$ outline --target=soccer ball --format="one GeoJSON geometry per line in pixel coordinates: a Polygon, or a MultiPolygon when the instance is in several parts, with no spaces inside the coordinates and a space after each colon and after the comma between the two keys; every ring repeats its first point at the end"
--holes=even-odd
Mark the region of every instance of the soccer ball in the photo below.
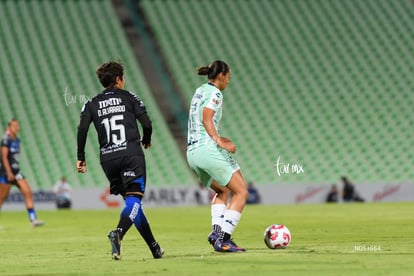
{"type": "Polygon", "coordinates": [[[291,238],[291,234],[289,230],[285,225],[281,224],[273,224],[271,225],[265,229],[264,234],[264,241],[268,248],[273,249],[284,249],[290,244],[291,238]]]}

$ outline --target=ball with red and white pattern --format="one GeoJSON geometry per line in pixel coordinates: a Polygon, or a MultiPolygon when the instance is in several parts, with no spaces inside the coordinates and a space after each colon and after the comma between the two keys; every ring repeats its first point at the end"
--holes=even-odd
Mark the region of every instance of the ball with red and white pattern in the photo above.
{"type": "Polygon", "coordinates": [[[291,234],[289,230],[285,225],[281,224],[273,224],[271,225],[265,229],[264,234],[264,241],[268,248],[273,249],[285,249],[290,244],[291,240],[291,234]]]}

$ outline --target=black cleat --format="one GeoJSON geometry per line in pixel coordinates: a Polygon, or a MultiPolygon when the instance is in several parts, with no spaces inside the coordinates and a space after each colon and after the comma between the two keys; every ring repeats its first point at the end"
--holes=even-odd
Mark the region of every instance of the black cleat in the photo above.
{"type": "Polygon", "coordinates": [[[164,254],[164,250],[160,247],[158,243],[156,243],[156,245],[152,248],[151,249],[152,254],[155,259],[162,258],[163,254],[164,254]]]}
{"type": "Polygon", "coordinates": [[[120,260],[121,258],[121,241],[119,232],[116,230],[114,230],[109,232],[108,237],[111,244],[112,250],[112,259],[116,260],[120,260]]]}

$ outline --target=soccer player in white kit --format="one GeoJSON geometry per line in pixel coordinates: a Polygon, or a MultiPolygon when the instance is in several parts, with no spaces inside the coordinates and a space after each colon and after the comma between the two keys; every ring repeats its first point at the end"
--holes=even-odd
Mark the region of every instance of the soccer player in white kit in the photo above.
{"type": "Polygon", "coordinates": [[[242,252],[246,250],[236,245],[231,236],[239,221],[248,196],[247,186],[239,166],[230,153],[236,153],[236,147],[230,139],[220,136],[218,132],[220,120],[222,116],[223,90],[229,85],[231,72],[229,66],[223,61],[217,60],[208,66],[198,67],[198,75],[207,75],[209,81],[197,88],[191,102],[188,125],[187,158],[189,165],[199,177],[202,184],[213,189],[216,193],[211,205],[212,224],[213,230],[209,235],[208,240],[217,252],[242,252]],[[231,191],[233,195],[228,206],[226,205],[231,191]]]}

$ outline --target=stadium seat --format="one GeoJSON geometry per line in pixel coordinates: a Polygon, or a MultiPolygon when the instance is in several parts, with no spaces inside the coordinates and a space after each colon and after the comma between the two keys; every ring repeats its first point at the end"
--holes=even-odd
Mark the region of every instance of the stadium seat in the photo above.
{"type": "Polygon", "coordinates": [[[112,5],[110,1],[1,1],[0,6],[0,34],[2,38],[2,49],[0,56],[3,64],[0,68],[0,76],[3,87],[1,91],[2,106],[0,127],[3,131],[9,118],[16,117],[21,121],[21,129],[22,148],[21,163],[22,169],[33,188],[44,189],[50,188],[64,174],[74,187],[104,187],[108,184],[100,166],[96,135],[92,125],[87,144],[87,155],[88,174],[78,175],[75,170],[76,154],[76,133],[80,110],[84,102],[102,89],[95,75],[95,68],[103,62],[114,59],[120,59],[126,67],[127,88],[137,93],[145,103],[154,126],[153,147],[146,152],[148,184],[153,186],[162,185],[192,185],[196,182],[177,144],[171,135],[145,80],[112,5]]]}
{"type": "Polygon", "coordinates": [[[194,68],[217,59],[222,59],[228,62],[232,69],[231,84],[224,93],[225,97],[221,133],[233,139],[239,148],[236,157],[242,167],[246,178],[260,184],[279,183],[330,184],[337,182],[343,174],[358,182],[369,183],[405,182],[413,180],[412,138],[412,84],[413,30],[412,3],[408,1],[286,1],[213,1],[180,0],[169,2],[158,0],[140,2],[172,73],[188,103],[196,87],[206,80],[195,75],[194,68]],[[278,155],[287,163],[301,163],[306,170],[303,174],[277,176],[274,165],[278,155]]]}

